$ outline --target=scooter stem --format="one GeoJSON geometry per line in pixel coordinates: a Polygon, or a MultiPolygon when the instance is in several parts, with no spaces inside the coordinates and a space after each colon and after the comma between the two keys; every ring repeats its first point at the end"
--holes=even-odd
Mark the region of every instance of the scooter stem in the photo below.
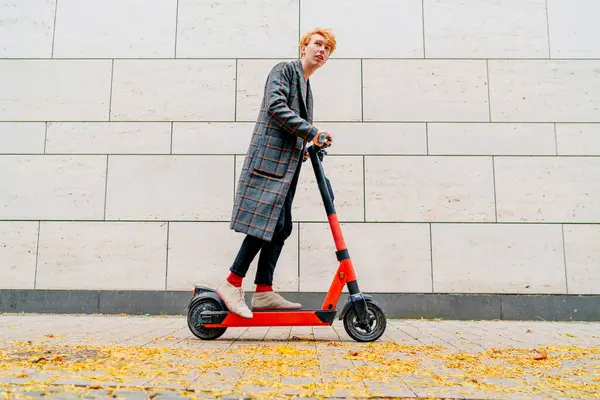
{"type": "MultiPolygon", "coordinates": [[[[324,152],[323,148],[317,148],[317,146],[311,146],[308,150],[319,189],[325,208],[335,244],[337,258],[340,263],[322,307],[324,309],[328,309],[335,308],[345,284],[347,284],[350,295],[362,296],[357,282],[355,273],[338,220],[333,202],[333,191],[329,182],[325,175],[319,155],[319,153],[324,152]]],[[[367,310],[360,307],[359,317],[365,316],[367,310]]],[[[362,306],[366,307],[366,303],[362,306]]]]}
{"type": "Polygon", "coordinates": [[[322,156],[325,152],[324,148],[315,149],[319,146],[313,145],[308,150],[315,175],[327,215],[328,216],[336,213],[333,201],[333,191],[330,183],[326,176],[325,176],[321,161],[322,156]]]}

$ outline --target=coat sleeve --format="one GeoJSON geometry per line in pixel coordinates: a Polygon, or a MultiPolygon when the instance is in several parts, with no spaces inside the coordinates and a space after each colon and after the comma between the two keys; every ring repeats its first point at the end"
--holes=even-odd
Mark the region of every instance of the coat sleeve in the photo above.
{"type": "Polygon", "coordinates": [[[268,113],[274,123],[284,130],[303,139],[303,140],[311,142],[318,132],[317,128],[291,110],[288,105],[288,99],[290,94],[290,90],[294,77],[293,73],[285,63],[280,63],[272,69],[267,79],[266,89],[268,113]]]}

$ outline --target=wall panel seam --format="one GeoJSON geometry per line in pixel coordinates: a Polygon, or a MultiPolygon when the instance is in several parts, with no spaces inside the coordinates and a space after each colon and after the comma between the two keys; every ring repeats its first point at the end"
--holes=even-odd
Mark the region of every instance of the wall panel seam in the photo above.
{"type": "Polygon", "coordinates": [[[58,1],[60,0],[56,0],[54,11],[54,18],[53,33],[52,40],[51,57],[49,58],[54,58],[55,39],[56,37],[56,25],[57,19],[58,1]]]}
{"type": "Polygon", "coordinates": [[[36,289],[37,283],[38,264],[39,262],[40,242],[41,221],[38,221],[37,244],[36,242],[36,260],[35,265],[34,276],[33,289],[36,289]]]}

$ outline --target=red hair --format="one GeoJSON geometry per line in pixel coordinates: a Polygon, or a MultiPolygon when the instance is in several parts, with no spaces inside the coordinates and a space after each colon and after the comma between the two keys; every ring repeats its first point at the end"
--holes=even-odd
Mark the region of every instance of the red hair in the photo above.
{"type": "Polygon", "coordinates": [[[330,55],[334,52],[336,48],[336,41],[335,37],[330,28],[316,28],[311,31],[304,34],[300,40],[300,46],[307,46],[310,42],[311,38],[314,34],[318,34],[324,37],[326,41],[330,48],[330,55]]]}

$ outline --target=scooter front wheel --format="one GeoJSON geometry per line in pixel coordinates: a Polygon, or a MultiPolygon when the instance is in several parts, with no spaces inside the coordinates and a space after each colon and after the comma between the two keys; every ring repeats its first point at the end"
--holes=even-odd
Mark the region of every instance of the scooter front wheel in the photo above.
{"type": "Polygon", "coordinates": [[[380,338],[385,331],[387,323],[386,316],[379,306],[369,300],[367,303],[367,323],[362,323],[359,319],[353,306],[350,308],[345,315],[343,321],[345,330],[351,338],[359,342],[371,342],[380,338]]]}

